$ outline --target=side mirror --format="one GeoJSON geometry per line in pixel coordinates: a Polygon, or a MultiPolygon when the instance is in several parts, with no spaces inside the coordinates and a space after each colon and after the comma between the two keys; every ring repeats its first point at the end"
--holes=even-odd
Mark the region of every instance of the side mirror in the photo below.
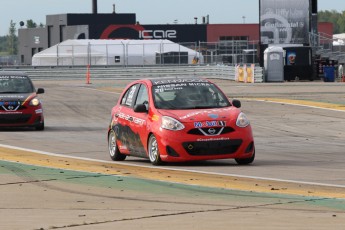
{"type": "Polygon", "coordinates": [[[43,88],[38,88],[36,93],[39,94],[43,94],[45,92],[43,88]]]}
{"type": "Polygon", "coordinates": [[[232,101],[233,106],[237,108],[240,108],[241,106],[241,102],[239,100],[235,99],[232,101]]]}
{"type": "Polygon", "coordinates": [[[134,112],[141,113],[145,113],[149,110],[147,110],[145,105],[143,104],[137,104],[139,105],[135,105],[134,108],[134,112]]]}

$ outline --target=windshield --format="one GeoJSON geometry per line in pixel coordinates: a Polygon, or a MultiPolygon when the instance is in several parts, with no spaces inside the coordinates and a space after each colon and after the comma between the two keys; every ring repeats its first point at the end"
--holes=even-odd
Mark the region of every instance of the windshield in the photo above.
{"type": "Polygon", "coordinates": [[[158,109],[186,109],[209,108],[218,108],[230,106],[230,104],[228,100],[222,92],[213,84],[209,82],[202,82],[197,83],[191,82],[184,82],[182,83],[172,83],[156,85],[153,86],[153,95],[155,107],[158,109]]]}
{"type": "Polygon", "coordinates": [[[30,93],[34,92],[34,88],[30,79],[26,76],[0,76],[0,93],[30,93]]]}

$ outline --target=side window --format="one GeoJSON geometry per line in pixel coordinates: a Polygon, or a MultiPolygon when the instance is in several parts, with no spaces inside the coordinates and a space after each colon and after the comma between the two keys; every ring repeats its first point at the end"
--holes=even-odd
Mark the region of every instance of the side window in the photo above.
{"type": "Polygon", "coordinates": [[[129,90],[127,90],[123,97],[121,101],[121,105],[125,105],[126,100],[129,92],[129,90]]]}
{"type": "Polygon", "coordinates": [[[138,84],[131,86],[126,92],[121,101],[121,103],[122,105],[131,106],[133,101],[133,98],[138,87],[138,84]]]}
{"type": "Polygon", "coordinates": [[[136,105],[141,104],[145,104],[145,105],[148,110],[148,103],[149,99],[148,95],[148,91],[145,85],[142,84],[140,87],[137,98],[135,104],[136,105]]]}

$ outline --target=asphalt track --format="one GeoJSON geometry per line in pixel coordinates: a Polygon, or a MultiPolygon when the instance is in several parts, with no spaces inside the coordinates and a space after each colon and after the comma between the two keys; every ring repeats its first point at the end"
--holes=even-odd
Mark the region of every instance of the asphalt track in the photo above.
{"type": "Polygon", "coordinates": [[[220,80],[215,80],[231,98],[239,98],[242,102],[242,109],[251,119],[256,143],[257,159],[252,166],[239,166],[232,160],[227,160],[173,164],[162,167],[151,167],[146,159],[131,158],[120,164],[111,162],[107,156],[106,135],[107,126],[110,119],[110,110],[127,81],[120,80],[106,81],[98,80],[89,85],[76,81],[35,81],[37,87],[44,87],[47,92],[42,97],[46,119],[46,131],[40,132],[24,129],[3,129],[0,133],[0,186],[0,225],[1,229],[107,229],[111,228],[128,229],[225,229],[345,229],[345,157],[345,83],[293,82],[262,84],[246,84],[220,80]]]}

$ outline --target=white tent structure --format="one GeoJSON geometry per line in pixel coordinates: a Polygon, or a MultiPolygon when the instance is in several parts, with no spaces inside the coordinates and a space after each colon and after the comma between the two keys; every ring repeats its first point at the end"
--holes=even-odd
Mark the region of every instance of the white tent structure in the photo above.
{"type": "Polygon", "coordinates": [[[203,59],[202,54],[194,50],[170,41],[171,40],[94,40],[90,39],[82,40],[71,40],[67,40],[61,43],[46,49],[36,54],[32,58],[32,66],[63,66],[86,65],[118,65],[122,66],[133,65],[145,65],[168,64],[188,64],[203,63],[203,59]]]}
{"type": "Polygon", "coordinates": [[[345,33],[341,33],[343,34],[334,34],[333,37],[333,45],[336,46],[344,46],[345,44],[345,33]]]}

